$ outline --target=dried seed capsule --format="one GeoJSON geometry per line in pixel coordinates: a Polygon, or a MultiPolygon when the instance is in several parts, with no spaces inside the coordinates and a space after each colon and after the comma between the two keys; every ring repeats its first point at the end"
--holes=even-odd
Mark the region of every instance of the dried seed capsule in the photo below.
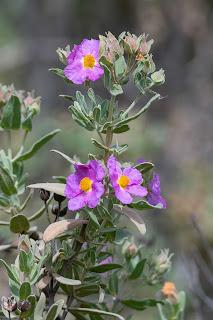
{"type": "Polygon", "coordinates": [[[30,309],[31,305],[29,301],[27,300],[20,300],[18,304],[18,309],[22,312],[28,311],[30,309]]]}
{"type": "Polygon", "coordinates": [[[54,192],[54,197],[55,201],[59,202],[59,203],[63,202],[66,198],[65,196],[59,195],[55,193],[54,192]]]}
{"type": "Polygon", "coordinates": [[[7,300],[3,300],[3,308],[9,312],[15,311],[17,308],[17,303],[16,299],[12,296],[10,297],[8,297],[7,300]]]}
{"type": "Polygon", "coordinates": [[[68,207],[64,207],[60,212],[60,215],[58,216],[62,217],[66,215],[68,207]]]}
{"type": "Polygon", "coordinates": [[[58,209],[59,209],[58,205],[54,205],[53,203],[51,211],[54,215],[58,215],[58,209]]]}
{"type": "Polygon", "coordinates": [[[46,201],[48,200],[50,196],[50,192],[43,189],[40,189],[39,191],[41,200],[46,201]]]}

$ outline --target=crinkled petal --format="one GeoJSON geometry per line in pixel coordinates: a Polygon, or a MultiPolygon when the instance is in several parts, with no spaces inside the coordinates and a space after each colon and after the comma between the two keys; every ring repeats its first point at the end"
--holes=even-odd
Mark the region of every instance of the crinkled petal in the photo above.
{"type": "Polygon", "coordinates": [[[128,192],[136,196],[143,197],[145,197],[146,196],[148,192],[146,188],[139,185],[129,185],[131,186],[127,186],[126,189],[128,192]]]}
{"type": "Polygon", "coordinates": [[[154,206],[158,204],[158,203],[162,203],[163,205],[163,209],[166,209],[166,201],[160,196],[155,195],[154,193],[150,192],[148,195],[148,202],[152,205],[154,206]]]}
{"type": "Polygon", "coordinates": [[[127,167],[123,170],[123,175],[127,176],[129,179],[130,180],[129,185],[136,184],[141,184],[143,180],[142,177],[141,173],[136,169],[134,168],[132,168],[129,166],[127,167]]]}
{"type": "Polygon", "coordinates": [[[101,41],[93,39],[89,40],[88,39],[84,39],[81,44],[81,46],[80,44],[82,54],[86,55],[89,54],[93,55],[95,59],[96,58],[98,57],[99,46],[100,42],[101,41]]]}
{"type": "Polygon", "coordinates": [[[78,176],[79,180],[83,179],[85,177],[89,177],[89,165],[79,165],[76,163],[75,162],[74,167],[76,171],[76,175],[78,176]]]}
{"type": "Polygon", "coordinates": [[[87,78],[92,81],[96,81],[97,80],[103,75],[104,71],[102,67],[101,68],[99,64],[96,65],[92,68],[94,69],[86,69],[87,78]]]}
{"type": "Polygon", "coordinates": [[[110,179],[113,186],[113,187],[118,186],[119,186],[117,182],[117,181],[122,174],[122,171],[119,163],[116,161],[114,156],[112,156],[108,159],[107,166],[109,170],[110,179]]]}
{"type": "Polygon", "coordinates": [[[132,196],[128,193],[129,192],[125,190],[127,189],[124,189],[120,188],[119,184],[118,187],[115,188],[115,197],[120,200],[123,204],[128,204],[132,202],[133,200],[132,196]]]}
{"type": "Polygon", "coordinates": [[[68,176],[66,180],[66,186],[64,192],[67,198],[71,198],[75,197],[81,193],[82,191],[79,186],[80,181],[77,175],[76,174],[72,174],[68,176]]]}
{"type": "Polygon", "coordinates": [[[153,179],[154,180],[149,181],[148,184],[150,191],[157,196],[159,196],[161,192],[160,185],[159,175],[155,173],[154,172],[153,179]]]}
{"type": "Polygon", "coordinates": [[[84,207],[85,205],[86,207],[87,201],[87,194],[84,193],[86,192],[82,192],[82,193],[75,197],[70,199],[68,202],[68,206],[69,210],[73,211],[78,210],[84,207]]]}
{"type": "Polygon", "coordinates": [[[92,186],[92,190],[89,192],[87,192],[87,198],[88,206],[89,208],[93,208],[97,206],[97,205],[100,200],[100,199],[104,192],[104,185],[102,183],[98,182],[93,182],[92,186]]]}
{"type": "Polygon", "coordinates": [[[64,70],[65,72],[66,77],[74,83],[77,84],[81,84],[86,81],[87,75],[87,69],[83,68],[83,65],[81,61],[77,61],[77,62],[69,64],[64,70]]]}
{"type": "Polygon", "coordinates": [[[103,179],[105,175],[105,170],[98,161],[94,160],[91,160],[88,167],[89,169],[89,176],[88,176],[91,180],[101,182],[103,179]]]}

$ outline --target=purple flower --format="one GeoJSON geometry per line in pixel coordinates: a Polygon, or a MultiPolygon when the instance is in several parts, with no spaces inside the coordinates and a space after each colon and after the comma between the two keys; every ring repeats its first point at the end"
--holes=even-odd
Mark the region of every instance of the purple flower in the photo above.
{"type": "Polygon", "coordinates": [[[104,192],[104,186],[101,182],[105,175],[105,170],[97,160],[93,160],[87,165],[80,165],[76,164],[74,165],[76,173],[72,174],[67,177],[67,182],[64,193],[66,197],[71,199],[68,202],[68,208],[73,211],[78,210],[82,208],[88,204],[88,208],[92,208],[96,207],[100,199],[104,192]]]}
{"type": "MultiPolygon", "coordinates": [[[[155,173],[154,172],[153,178],[152,180],[148,182],[148,202],[152,205],[154,206],[158,204],[158,203],[162,203],[163,207],[163,209],[166,209],[166,202],[160,195],[161,191],[160,186],[160,182],[159,175],[155,173]]],[[[143,163],[147,161],[141,158],[137,160],[139,163],[143,163]]]]}
{"type": "Polygon", "coordinates": [[[92,39],[90,40],[84,39],[81,44],[77,46],[75,44],[74,48],[67,58],[68,66],[64,69],[66,77],[74,83],[77,84],[82,84],[87,78],[92,81],[94,81],[100,78],[104,72],[104,70],[99,64],[99,60],[98,56],[99,46],[100,41],[92,39]]]}
{"type": "Polygon", "coordinates": [[[138,196],[143,197],[147,195],[147,189],[141,186],[142,181],[143,181],[141,173],[136,169],[135,168],[127,167],[122,171],[119,163],[116,161],[114,156],[111,156],[108,160],[107,165],[112,185],[115,191],[115,195],[122,203],[127,204],[132,203],[133,199],[130,193],[136,196],[138,196]]]}

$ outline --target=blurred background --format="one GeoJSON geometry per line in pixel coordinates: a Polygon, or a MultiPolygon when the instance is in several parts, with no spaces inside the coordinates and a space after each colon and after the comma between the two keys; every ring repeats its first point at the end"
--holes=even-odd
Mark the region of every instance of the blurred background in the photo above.
{"type": "MultiPolygon", "coordinates": [[[[35,96],[42,96],[41,113],[35,120],[34,128],[28,140],[28,146],[49,131],[59,128],[63,131],[50,142],[32,159],[27,161],[27,170],[30,174],[29,183],[53,181],[52,175],[69,175],[69,165],[58,154],[49,154],[51,149],[57,149],[72,157],[76,155],[82,162],[86,162],[88,152],[97,152],[93,147],[88,133],[76,124],[67,110],[70,102],[59,97],[60,94],[75,95],[75,90],[87,91],[84,87],[71,86],[56,75],[47,70],[52,67],[65,68],[58,59],[56,52],[58,47],[64,48],[69,44],[71,48],[86,38],[98,39],[98,35],[110,31],[117,36],[124,30],[137,35],[144,33],[149,34],[148,39],[154,39],[151,52],[157,69],[164,68],[167,82],[156,90],[165,98],[153,104],[149,110],[131,126],[131,131],[125,134],[116,136],[119,143],[129,143],[129,150],[120,158],[137,163],[138,158],[148,159],[155,164],[155,171],[160,175],[162,196],[167,200],[167,209],[163,212],[146,212],[142,214],[148,228],[147,239],[152,239],[153,248],[168,248],[175,253],[173,260],[173,269],[169,276],[169,280],[176,283],[177,289],[187,291],[186,319],[213,319],[213,275],[212,254],[208,243],[213,245],[213,196],[213,169],[213,132],[212,128],[213,114],[212,104],[213,74],[213,2],[209,0],[90,0],[42,0],[26,1],[0,0],[0,82],[7,85],[14,84],[15,88],[30,91],[35,90],[35,96]]],[[[124,90],[123,98],[118,100],[122,108],[127,108],[137,95],[138,91],[131,82],[124,90]]],[[[142,313],[135,312],[134,320],[159,318],[157,310],[148,310],[142,313]]],[[[108,98],[101,79],[93,84],[94,90],[102,97],[108,98]]],[[[147,296],[155,294],[149,288],[147,296]]],[[[6,295],[1,286],[1,295],[6,295]]]]}

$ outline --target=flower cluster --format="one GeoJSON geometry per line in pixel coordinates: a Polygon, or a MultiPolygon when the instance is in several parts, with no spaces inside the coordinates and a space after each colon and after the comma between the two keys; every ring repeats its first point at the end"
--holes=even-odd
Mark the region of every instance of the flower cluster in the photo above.
{"type": "MultiPolygon", "coordinates": [[[[104,186],[102,182],[105,176],[105,170],[98,161],[92,159],[88,165],[80,165],[76,164],[74,165],[76,172],[68,176],[65,191],[66,197],[70,199],[68,203],[69,210],[78,210],[88,205],[89,208],[93,208],[97,206],[105,190],[104,186]]],[[[164,199],[160,197],[160,186],[159,176],[155,173],[153,180],[148,182],[148,190],[141,185],[143,181],[142,174],[136,169],[129,166],[122,171],[120,164],[116,160],[114,156],[112,156],[108,159],[107,166],[111,183],[115,193],[115,197],[124,204],[130,204],[133,200],[132,195],[144,198],[144,197],[148,195],[148,200],[150,204],[155,205],[160,202],[163,204],[163,208],[167,207],[164,199]]]]}

